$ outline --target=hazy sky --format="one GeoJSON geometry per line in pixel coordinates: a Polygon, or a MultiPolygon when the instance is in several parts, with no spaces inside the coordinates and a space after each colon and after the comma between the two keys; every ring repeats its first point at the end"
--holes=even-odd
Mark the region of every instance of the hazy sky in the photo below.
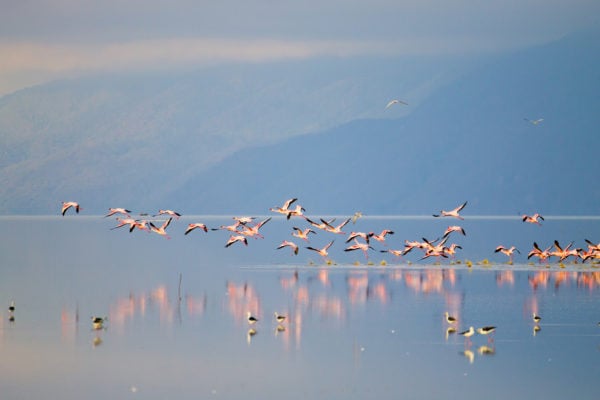
{"type": "Polygon", "coordinates": [[[76,73],[125,69],[186,67],[226,61],[256,62],[289,58],[304,58],[325,55],[346,56],[364,54],[400,55],[479,52],[504,50],[552,40],[599,22],[600,0],[509,0],[495,1],[473,0],[293,0],[224,0],[214,1],[192,0],[3,0],[0,16],[0,95],[34,84],[76,73]]]}

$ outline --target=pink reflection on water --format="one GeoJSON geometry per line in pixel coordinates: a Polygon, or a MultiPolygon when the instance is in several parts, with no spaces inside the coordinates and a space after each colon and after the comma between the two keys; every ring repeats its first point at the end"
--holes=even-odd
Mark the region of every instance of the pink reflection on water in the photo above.
{"type": "Polygon", "coordinates": [[[498,287],[502,287],[502,286],[506,285],[511,287],[514,286],[515,280],[514,275],[514,271],[510,270],[503,270],[505,271],[500,271],[496,273],[496,283],[498,287]]]}
{"type": "Polygon", "coordinates": [[[242,284],[238,285],[231,282],[226,282],[227,296],[227,309],[234,319],[238,324],[247,323],[247,313],[249,312],[258,319],[262,318],[262,314],[260,304],[260,300],[258,294],[252,285],[246,282],[242,284]]]}
{"type": "Polygon", "coordinates": [[[369,279],[367,271],[357,271],[355,272],[351,272],[346,279],[348,287],[348,295],[349,301],[351,305],[362,304],[366,302],[368,294],[368,289],[369,279]]]}

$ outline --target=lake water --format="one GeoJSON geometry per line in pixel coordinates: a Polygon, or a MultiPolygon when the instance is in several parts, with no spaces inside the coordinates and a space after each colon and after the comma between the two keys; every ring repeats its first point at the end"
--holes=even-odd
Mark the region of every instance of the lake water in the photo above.
{"type": "Polygon", "coordinates": [[[285,239],[291,239],[291,228],[304,222],[274,218],[261,229],[265,239],[250,239],[247,247],[237,243],[225,249],[228,233],[221,231],[183,233],[189,222],[203,222],[212,227],[233,222],[230,217],[184,217],[167,227],[171,240],[145,232],[109,229],[116,224],[112,218],[69,214],[64,217],[1,217],[0,232],[0,317],[0,391],[2,399],[129,399],[272,399],[380,399],[499,398],[597,399],[600,388],[600,267],[589,262],[540,265],[525,258],[535,240],[544,249],[554,241],[586,248],[585,239],[600,243],[600,219],[547,217],[542,226],[526,225],[517,218],[469,218],[461,223],[467,234],[450,236],[461,247],[455,261],[422,260],[416,250],[399,259],[378,250],[404,248],[404,240],[436,239],[452,221],[421,217],[366,217],[346,226],[343,231],[393,229],[385,244],[374,243],[368,261],[361,252],[343,252],[346,237],[318,231],[295,257],[288,248],[274,250],[285,239]],[[447,311],[458,319],[455,331],[492,325],[498,327],[490,337],[476,334],[469,340],[450,331],[443,312],[447,311]],[[498,244],[520,248],[513,265],[506,264],[507,257],[493,251],[498,244]],[[321,247],[334,238],[328,263],[305,246],[321,247]],[[92,329],[92,316],[108,317],[102,329],[92,329]],[[248,310],[260,320],[251,326],[245,317],[248,310]],[[288,317],[280,325],[274,320],[275,311],[288,317]],[[532,321],[533,312],[543,317],[538,325],[532,321]],[[7,307],[15,300],[14,321],[7,307]]]}

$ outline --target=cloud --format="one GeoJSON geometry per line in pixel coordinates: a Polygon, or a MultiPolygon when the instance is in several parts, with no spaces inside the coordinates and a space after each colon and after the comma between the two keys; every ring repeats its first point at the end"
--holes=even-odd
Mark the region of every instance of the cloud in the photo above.
{"type": "MultiPolygon", "coordinates": [[[[43,71],[54,73],[81,71],[166,68],[180,66],[203,65],[227,62],[266,62],[290,59],[304,59],[322,56],[347,57],[368,55],[383,56],[418,55],[464,53],[484,51],[490,47],[490,42],[482,38],[469,38],[441,40],[434,38],[424,38],[400,41],[361,41],[323,40],[319,41],[269,40],[262,39],[252,40],[208,39],[181,38],[138,41],[108,44],[49,44],[29,42],[7,43],[0,43],[0,74],[6,74],[18,71],[43,71]]],[[[494,48],[502,47],[502,43],[496,43],[494,48]]]]}

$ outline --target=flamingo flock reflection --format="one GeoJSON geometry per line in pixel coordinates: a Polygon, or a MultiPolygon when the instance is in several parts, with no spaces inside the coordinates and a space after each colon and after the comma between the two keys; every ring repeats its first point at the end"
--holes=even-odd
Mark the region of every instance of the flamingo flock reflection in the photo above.
{"type": "MultiPolygon", "coordinates": [[[[465,352],[471,352],[473,356],[491,355],[496,353],[494,336],[497,330],[502,331],[502,327],[487,323],[479,325],[464,315],[466,297],[457,287],[456,270],[452,268],[431,268],[419,270],[382,270],[378,273],[370,270],[349,270],[332,280],[330,268],[322,267],[317,270],[291,271],[282,271],[275,282],[280,293],[263,293],[249,280],[238,282],[230,280],[225,281],[224,302],[219,298],[209,298],[206,294],[196,295],[187,294],[181,298],[179,293],[170,292],[167,285],[161,284],[149,290],[117,297],[108,307],[107,316],[91,316],[92,344],[96,347],[103,343],[109,334],[124,334],[127,326],[150,316],[157,316],[161,326],[182,323],[181,311],[185,312],[186,318],[201,318],[205,315],[208,302],[225,304],[225,315],[230,316],[234,329],[239,329],[250,345],[255,338],[273,335],[284,344],[286,350],[292,345],[300,347],[307,320],[315,318],[320,321],[347,323],[354,320],[347,315],[369,304],[377,304],[382,307],[390,306],[402,298],[394,295],[403,287],[416,294],[441,296],[442,302],[439,316],[445,341],[450,341],[453,337],[464,341],[465,352]],[[471,350],[480,337],[486,337],[485,345],[479,341],[478,348],[471,350]],[[269,300],[270,295],[280,300],[275,301],[269,300]]],[[[600,286],[600,271],[556,271],[540,270],[527,273],[531,294],[523,303],[524,319],[530,322],[534,336],[541,331],[542,321],[537,291],[571,285],[584,290],[597,290],[600,286]]],[[[79,306],[72,311],[63,308],[60,315],[62,334],[66,339],[74,340],[79,323],[79,306]]],[[[514,270],[497,271],[495,282],[499,288],[514,284],[514,270]]],[[[14,315],[15,306],[11,300],[8,311],[14,315]]]]}

